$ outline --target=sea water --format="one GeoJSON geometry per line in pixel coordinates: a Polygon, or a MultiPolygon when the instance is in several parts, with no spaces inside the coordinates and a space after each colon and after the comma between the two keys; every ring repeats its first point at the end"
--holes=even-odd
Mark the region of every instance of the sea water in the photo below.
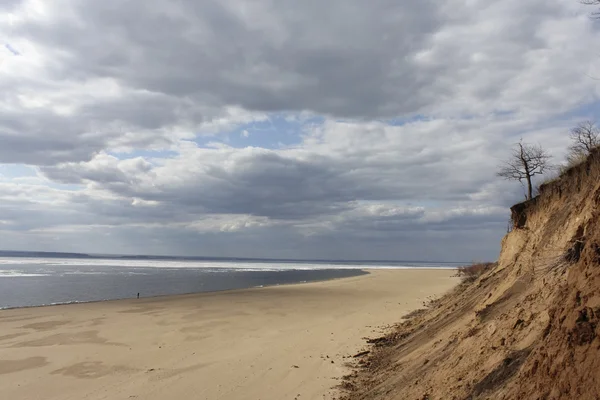
{"type": "Polygon", "coordinates": [[[263,260],[242,261],[233,260],[137,259],[101,259],[18,257],[0,257],[0,308],[9,308],[119,299],[143,297],[217,291],[316,281],[362,275],[365,268],[455,268],[451,263],[408,263],[290,262],[263,260]]]}

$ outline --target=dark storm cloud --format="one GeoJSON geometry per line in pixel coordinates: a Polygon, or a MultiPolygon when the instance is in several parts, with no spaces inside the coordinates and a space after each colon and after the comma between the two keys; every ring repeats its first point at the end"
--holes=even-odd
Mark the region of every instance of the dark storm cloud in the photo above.
{"type": "MultiPolygon", "coordinates": [[[[516,109],[525,105],[536,108],[577,102],[578,96],[547,92],[533,97],[533,90],[543,91],[546,80],[528,74],[537,68],[536,54],[554,58],[559,56],[548,51],[553,35],[543,35],[546,22],[563,17],[565,10],[557,3],[538,0],[525,4],[515,1],[486,6],[449,1],[442,4],[430,1],[407,4],[384,0],[371,2],[367,8],[362,1],[302,2],[195,1],[134,3],[110,0],[101,2],[85,1],[80,2],[60,1],[44,5],[42,11],[25,1],[21,5],[18,22],[6,27],[4,32],[20,46],[23,56],[10,60],[15,69],[0,84],[9,105],[0,128],[0,141],[21,134],[41,141],[59,131],[62,139],[55,139],[54,150],[44,157],[29,140],[12,139],[16,150],[9,154],[0,153],[0,162],[33,162],[37,158],[40,164],[89,158],[96,152],[115,145],[113,123],[121,123],[135,135],[119,145],[139,147],[168,146],[174,138],[166,132],[178,127],[193,135],[194,127],[221,115],[223,107],[234,105],[250,111],[310,110],[318,114],[358,118],[393,117],[423,112],[466,113],[516,109]],[[30,126],[15,132],[10,126],[11,121],[27,119],[30,126]],[[86,137],[91,123],[102,137],[86,137]],[[32,97],[44,100],[45,106],[29,106],[32,97]],[[55,108],[64,106],[72,108],[66,113],[55,108]]],[[[584,62],[565,71],[558,64],[544,75],[568,91],[580,90],[579,85],[563,86],[586,69],[584,62]]]]}
{"type": "Polygon", "coordinates": [[[108,1],[78,3],[72,14],[57,15],[57,21],[24,25],[20,30],[50,48],[70,55],[51,70],[52,76],[59,79],[86,79],[99,76],[115,78],[125,86],[181,97],[187,96],[197,101],[218,106],[236,103],[247,109],[269,111],[309,109],[321,113],[349,116],[395,115],[414,111],[432,99],[411,96],[430,82],[430,76],[419,72],[420,67],[405,60],[405,56],[421,48],[428,35],[441,26],[435,2],[425,1],[409,5],[388,1],[376,1],[367,8],[358,2],[336,1],[325,6],[319,2],[263,2],[252,4],[236,1],[184,1],[171,4],[151,2],[142,7],[135,3],[108,1]]]}

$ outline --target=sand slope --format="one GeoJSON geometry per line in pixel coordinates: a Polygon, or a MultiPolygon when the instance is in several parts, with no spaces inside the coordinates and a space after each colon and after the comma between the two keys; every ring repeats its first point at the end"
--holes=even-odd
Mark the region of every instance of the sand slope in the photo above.
{"type": "Polygon", "coordinates": [[[407,311],[420,307],[427,296],[440,295],[457,283],[450,270],[396,270],[392,271],[375,271],[369,275],[324,282],[217,293],[0,311],[0,398],[14,400],[151,399],[312,399],[331,398],[332,388],[347,371],[344,357],[355,353],[364,345],[364,336],[379,336],[383,324],[398,320],[407,311]]]}
{"type": "Polygon", "coordinates": [[[426,311],[416,316],[379,341],[368,356],[362,359],[353,377],[344,383],[348,390],[346,400],[543,400],[600,400],[600,147],[584,161],[570,168],[559,177],[541,186],[539,197],[511,207],[512,229],[502,240],[502,249],[498,261],[471,283],[465,282],[426,311]]]}

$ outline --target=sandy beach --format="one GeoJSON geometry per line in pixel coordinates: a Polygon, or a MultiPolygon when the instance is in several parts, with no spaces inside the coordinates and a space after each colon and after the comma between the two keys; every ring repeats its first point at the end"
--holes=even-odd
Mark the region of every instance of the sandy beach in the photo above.
{"type": "Polygon", "coordinates": [[[0,398],[13,400],[186,399],[330,399],[334,393],[340,377],[348,372],[343,358],[362,350],[365,338],[379,335],[388,324],[398,322],[405,313],[420,307],[427,297],[441,295],[457,283],[453,270],[375,270],[368,275],[322,282],[203,294],[7,310],[0,311],[0,398]]]}

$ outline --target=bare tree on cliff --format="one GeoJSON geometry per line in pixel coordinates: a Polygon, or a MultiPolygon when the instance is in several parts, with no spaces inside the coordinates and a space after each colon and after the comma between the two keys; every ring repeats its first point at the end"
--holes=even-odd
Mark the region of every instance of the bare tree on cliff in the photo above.
{"type": "Polygon", "coordinates": [[[567,160],[570,165],[576,164],[584,160],[590,154],[592,150],[600,145],[600,129],[591,121],[586,121],[579,124],[571,130],[570,135],[572,142],[567,156],[567,160]]]}
{"type": "Polygon", "coordinates": [[[522,183],[525,181],[527,185],[527,201],[533,198],[532,176],[543,174],[550,166],[549,161],[551,157],[540,145],[527,144],[521,141],[514,146],[510,158],[503,163],[496,175],[509,180],[517,180],[522,183]]]}
{"type": "MultiPolygon", "coordinates": [[[[581,3],[587,5],[600,6],[600,0],[581,0],[581,3]]],[[[592,13],[592,17],[600,19],[600,11],[597,11],[592,13]]]]}

